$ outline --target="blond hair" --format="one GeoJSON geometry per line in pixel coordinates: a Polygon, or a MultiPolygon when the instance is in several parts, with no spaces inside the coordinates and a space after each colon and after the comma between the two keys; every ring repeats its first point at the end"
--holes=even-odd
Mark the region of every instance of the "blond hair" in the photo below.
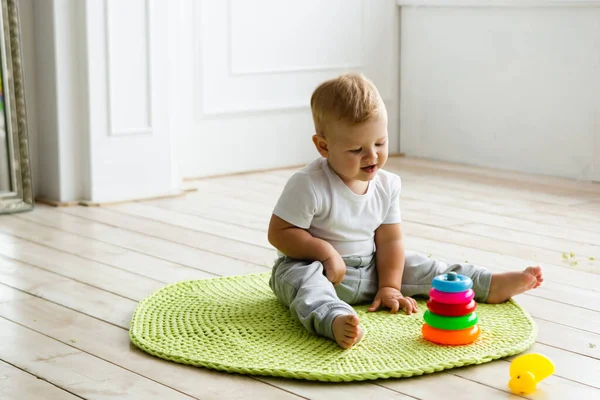
{"type": "Polygon", "coordinates": [[[313,92],[310,103],[316,133],[326,135],[327,125],[333,121],[340,121],[352,125],[360,124],[379,116],[384,106],[381,96],[373,83],[362,74],[345,74],[322,83],[313,92]]]}

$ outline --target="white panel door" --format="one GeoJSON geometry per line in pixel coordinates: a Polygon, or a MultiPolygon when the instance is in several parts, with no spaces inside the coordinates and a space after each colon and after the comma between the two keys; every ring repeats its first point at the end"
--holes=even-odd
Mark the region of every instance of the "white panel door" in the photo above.
{"type": "Polygon", "coordinates": [[[168,74],[167,55],[169,32],[165,17],[168,13],[167,3],[159,0],[98,1],[87,0],[86,7],[87,40],[89,85],[90,135],[90,198],[98,202],[107,202],[125,199],[144,198],[168,193],[176,183],[172,177],[171,141],[169,125],[168,74]]]}
{"type": "Polygon", "coordinates": [[[194,177],[302,164],[317,156],[310,139],[313,129],[309,105],[311,93],[320,82],[347,71],[361,71],[377,84],[388,107],[390,118],[390,141],[392,153],[398,150],[397,111],[397,23],[398,11],[393,0],[372,1],[362,0],[310,0],[299,2],[272,0],[185,1],[172,3],[178,16],[178,61],[173,67],[179,80],[178,112],[188,129],[182,129],[176,140],[182,176],[194,177]]]}

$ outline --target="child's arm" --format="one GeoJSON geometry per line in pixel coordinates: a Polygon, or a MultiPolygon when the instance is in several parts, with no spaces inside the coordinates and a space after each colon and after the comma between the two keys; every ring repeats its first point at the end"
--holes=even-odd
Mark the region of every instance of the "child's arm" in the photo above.
{"type": "Polygon", "coordinates": [[[272,215],[269,226],[268,233],[268,239],[271,244],[285,255],[292,258],[301,260],[322,261],[326,273],[327,279],[335,285],[339,284],[343,280],[346,270],[345,264],[339,253],[335,250],[331,244],[324,240],[315,237],[305,230],[289,223],[275,215],[272,215]]]}
{"type": "Polygon", "coordinates": [[[415,299],[402,297],[401,290],[401,285],[405,261],[403,237],[402,229],[400,223],[394,224],[383,224],[375,231],[376,261],[378,276],[378,292],[374,301],[368,311],[375,311],[382,305],[387,306],[395,313],[402,308],[406,309],[407,314],[417,311],[415,299]]]}

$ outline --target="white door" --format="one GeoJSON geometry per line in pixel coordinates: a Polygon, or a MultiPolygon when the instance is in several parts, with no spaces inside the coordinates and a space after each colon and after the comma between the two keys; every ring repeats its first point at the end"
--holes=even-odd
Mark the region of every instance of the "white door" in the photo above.
{"type": "Polygon", "coordinates": [[[398,10],[394,0],[371,1],[363,0],[313,0],[299,1],[257,0],[201,1],[183,0],[169,4],[177,22],[177,50],[171,66],[171,76],[176,75],[179,130],[175,146],[182,176],[194,177],[303,164],[317,156],[310,139],[313,129],[309,105],[312,90],[322,81],[346,71],[361,71],[375,82],[388,106],[390,118],[390,145],[392,152],[398,151],[397,97],[398,67],[398,10]]]}

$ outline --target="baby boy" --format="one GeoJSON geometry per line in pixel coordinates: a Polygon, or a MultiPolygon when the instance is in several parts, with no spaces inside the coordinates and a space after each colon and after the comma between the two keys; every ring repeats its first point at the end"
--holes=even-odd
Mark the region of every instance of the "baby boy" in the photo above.
{"type": "Polygon", "coordinates": [[[382,169],[388,158],[387,111],[378,91],[370,80],[359,74],[347,74],[324,82],[315,89],[311,98],[311,107],[315,129],[312,140],[320,156],[292,176],[287,183],[274,209],[268,229],[268,241],[278,249],[279,257],[273,268],[270,283],[271,288],[280,301],[290,308],[291,314],[301,322],[308,331],[332,339],[343,348],[349,348],[361,340],[363,333],[358,316],[351,305],[370,302],[369,312],[384,306],[394,313],[401,309],[410,314],[418,310],[413,296],[428,294],[434,276],[452,271],[472,278],[477,302],[501,303],[515,295],[539,286],[543,280],[541,267],[530,267],[518,272],[492,273],[482,267],[466,263],[450,265],[404,249],[400,204],[401,181],[399,176],[382,169]]]}

